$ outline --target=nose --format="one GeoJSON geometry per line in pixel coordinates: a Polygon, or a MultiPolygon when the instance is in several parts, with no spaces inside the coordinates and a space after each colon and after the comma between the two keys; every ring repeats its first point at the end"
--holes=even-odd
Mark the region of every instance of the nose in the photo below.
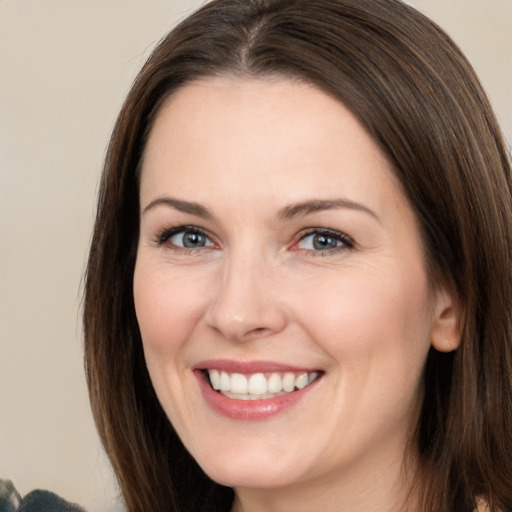
{"type": "Polygon", "coordinates": [[[269,262],[265,262],[263,257],[245,257],[232,257],[224,266],[221,282],[212,302],[206,311],[206,320],[209,326],[227,339],[234,341],[241,342],[256,338],[269,336],[283,330],[287,322],[287,315],[282,302],[276,277],[279,270],[269,262]]]}

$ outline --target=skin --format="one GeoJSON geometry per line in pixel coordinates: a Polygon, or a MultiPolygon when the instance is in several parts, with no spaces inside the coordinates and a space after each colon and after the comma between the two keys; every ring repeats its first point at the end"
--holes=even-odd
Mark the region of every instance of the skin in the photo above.
{"type": "Polygon", "coordinates": [[[158,114],[145,151],[141,183],[141,227],[134,281],[134,298],[149,373],[162,406],[188,450],[212,479],[236,489],[235,511],[396,511],[403,504],[416,468],[414,449],[407,472],[403,471],[404,453],[417,417],[425,359],[432,344],[440,350],[452,350],[458,345],[458,309],[454,297],[443,287],[433,292],[426,274],[417,222],[384,154],[343,104],[309,85],[279,78],[254,80],[223,77],[189,84],[172,95],[158,114]],[[290,409],[265,421],[238,421],[218,414],[204,402],[193,368],[203,359],[222,358],[239,361],[270,360],[325,372],[315,387],[290,409]],[[163,230],[183,226],[196,226],[208,234],[204,247],[181,248],[182,234],[158,241],[163,230]],[[308,228],[336,230],[350,238],[351,243],[335,242],[336,249],[314,250],[308,228]],[[314,212],[297,209],[295,216],[283,216],[283,209],[309,200],[342,200],[351,203],[314,212]],[[208,218],[154,200],[170,197],[204,206],[212,215],[208,218]]]}

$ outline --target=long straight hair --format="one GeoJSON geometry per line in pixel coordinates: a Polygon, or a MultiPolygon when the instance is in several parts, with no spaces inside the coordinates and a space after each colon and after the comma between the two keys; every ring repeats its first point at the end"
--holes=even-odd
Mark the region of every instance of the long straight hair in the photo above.
{"type": "Polygon", "coordinates": [[[434,285],[441,283],[451,286],[463,303],[462,344],[456,352],[447,355],[431,350],[425,367],[425,395],[413,443],[423,462],[423,476],[418,486],[422,512],[471,512],[481,497],[492,512],[512,510],[512,185],[510,157],[491,108],[473,69],[453,42],[434,23],[398,0],[213,0],[181,23],[158,45],[136,79],[117,120],[106,156],[86,277],[84,308],[85,361],[92,407],[97,427],[130,512],[188,512],[195,511],[228,512],[234,493],[207,478],[183,446],[161,408],[150,383],[134,309],[132,283],[138,237],[140,160],[156,114],[165,100],[180,87],[203,77],[226,75],[245,77],[279,76],[306,81],[348,106],[388,157],[408,199],[416,213],[424,247],[426,265],[434,285]]]}

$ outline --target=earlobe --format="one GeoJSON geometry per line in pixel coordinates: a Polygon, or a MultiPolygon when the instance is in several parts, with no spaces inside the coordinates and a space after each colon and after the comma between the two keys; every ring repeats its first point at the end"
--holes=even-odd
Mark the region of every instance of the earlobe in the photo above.
{"type": "Polygon", "coordinates": [[[443,287],[435,292],[436,298],[433,311],[431,338],[432,347],[441,352],[450,352],[455,350],[459,347],[461,340],[461,331],[462,305],[459,297],[454,293],[443,287]]]}

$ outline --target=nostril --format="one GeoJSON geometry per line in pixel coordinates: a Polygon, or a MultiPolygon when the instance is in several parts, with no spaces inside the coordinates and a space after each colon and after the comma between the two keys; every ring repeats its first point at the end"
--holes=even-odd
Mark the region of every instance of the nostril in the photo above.
{"type": "Polygon", "coordinates": [[[244,337],[246,338],[257,337],[263,336],[270,333],[271,331],[270,329],[263,327],[259,327],[251,330],[246,333],[244,337]]]}

